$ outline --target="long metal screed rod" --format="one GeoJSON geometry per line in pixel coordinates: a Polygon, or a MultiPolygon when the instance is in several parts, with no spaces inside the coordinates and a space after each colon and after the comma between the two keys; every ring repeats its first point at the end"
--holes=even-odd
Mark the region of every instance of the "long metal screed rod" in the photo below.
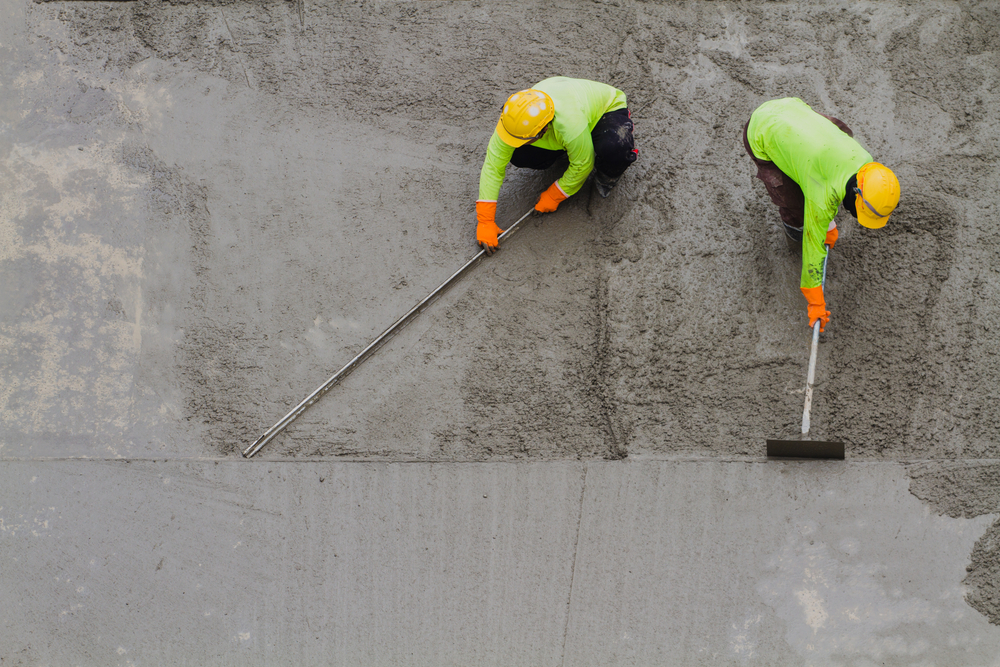
{"type": "MultiPolygon", "coordinates": [[[[810,416],[818,348],[818,342],[820,330],[820,321],[818,318],[813,327],[813,331],[810,358],[808,367],[804,406],[801,431],[803,436],[807,436],[810,429],[810,416]]],[[[830,246],[826,245],[827,253],[824,259],[821,286],[825,287],[825,282],[827,263],[829,256],[830,246]]]]}
{"type": "MultiPolygon", "coordinates": [[[[421,311],[486,254],[487,250],[483,249],[438,287],[389,327],[342,368],[308,396],[241,453],[246,458],[252,457],[309,407],[372,354],[394,334],[403,327],[417,314],[421,311]]],[[[532,208],[503,232],[498,239],[506,239],[513,235],[518,226],[533,212],[532,208]]]]}

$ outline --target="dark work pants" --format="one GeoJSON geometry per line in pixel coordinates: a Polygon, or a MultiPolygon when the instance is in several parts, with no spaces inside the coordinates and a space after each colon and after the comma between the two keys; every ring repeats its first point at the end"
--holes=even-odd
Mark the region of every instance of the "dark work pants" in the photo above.
{"type": "MultiPolygon", "coordinates": [[[[801,244],[803,232],[804,208],[804,195],[798,184],[789,176],[784,173],[772,162],[757,158],[752,152],[748,139],[749,119],[744,127],[743,138],[745,150],[758,168],[756,177],[763,182],[773,203],[778,206],[785,231],[789,238],[801,244]]],[[[849,136],[853,137],[853,133],[848,126],[838,119],[823,115],[849,136]]]]}
{"type": "MultiPolygon", "coordinates": [[[[637,159],[637,150],[634,145],[633,126],[628,108],[608,112],[602,116],[591,132],[595,153],[595,169],[609,178],[616,179],[637,159]]],[[[528,144],[515,149],[510,162],[516,167],[543,170],[552,166],[560,157],[565,156],[567,152],[542,149],[528,144]]]]}

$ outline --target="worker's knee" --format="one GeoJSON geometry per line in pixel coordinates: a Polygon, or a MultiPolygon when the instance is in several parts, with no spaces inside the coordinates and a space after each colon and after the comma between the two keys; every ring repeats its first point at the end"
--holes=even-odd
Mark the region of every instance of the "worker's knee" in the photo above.
{"type": "Polygon", "coordinates": [[[595,168],[601,173],[612,178],[618,178],[637,159],[638,153],[634,142],[633,131],[634,127],[630,117],[630,111],[626,108],[605,113],[595,126],[592,132],[592,138],[595,155],[595,168]]]}

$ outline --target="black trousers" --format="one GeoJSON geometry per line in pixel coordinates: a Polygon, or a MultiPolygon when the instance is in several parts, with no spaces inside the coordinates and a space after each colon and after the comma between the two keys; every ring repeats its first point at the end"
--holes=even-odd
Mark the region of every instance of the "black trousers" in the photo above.
{"type": "MultiPolygon", "coordinates": [[[[637,159],[638,152],[634,145],[633,126],[628,108],[608,112],[601,117],[591,132],[595,153],[595,169],[609,178],[616,179],[637,159]]],[[[567,152],[542,149],[528,144],[515,149],[510,162],[516,167],[543,170],[552,166],[560,157],[565,156],[567,152]]]]}

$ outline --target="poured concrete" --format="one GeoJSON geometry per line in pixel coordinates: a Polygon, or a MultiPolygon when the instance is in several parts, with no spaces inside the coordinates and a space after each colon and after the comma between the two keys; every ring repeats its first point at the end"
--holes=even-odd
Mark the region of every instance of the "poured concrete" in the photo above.
{"type": "Polygon", "coordinates": [[[1000,631],[963,601],[964,562],[991,518],[955,519],[929,514],[925,505],[910,493],[904,468],[896,464],[653,462],[406,464],[364,462],[15,462],[5,465],[4,555],[5,656],[31,664],[196,664],[594,665],[997,664],[1000,631]]]}
{"type": "MultiPolygon", "coordinates": [[[[0,662],[140,662],[65,620],[68,598],[35,584],[48,575],[24,525],[93,507],[49,538],[53,568],[79,569],[84,534],[116,553],[155,553],[160,506],[187,503],[180,551],[213,568],[220,614],[254,612],[233,626],[193,620],[176,590],[193,575],[186,564],[165,589],[147,576],[145,560],[118,564],[133,587],[105,585],[81,617],[115,619],[133,591],[145,596],[141,646],[146,664],[175,661],[323,662],[333,644],[300,621],[349,629],[336,650],[341,663],[712,664],[711,655],[742,664],[989,663],[1000,622],[1000,522],[995,488],[1000,446],[1000,246],[997,235],[1000,171],[1000,15],[994,3],[737,3],[217,2],[4,2],[0,6],[0,474],[0,590],[23,606],[3,616],[0,662]],[[508,93],[555,73],[607,81],[628,93],[641,157],[606,201],[585,190],[521,231],[269,445],[258,460],[243,462],[237,453],[472,256],[478,174],[499,105],[508,93]],[[809,345],[798,265],[739,139],[744,121],[761,101],[789,94],[845,121],[876,159],[894,168],[903,185],[900,206],[885,230],[864,230],[843,212],[827,290],[833,318],[821,343],[813,425],[816,437],[847,442],[847,466],[763,466],[764,439],[796,436],[809,345]],[[501,564],[477,571],[470,551],[452,580],[418,557],[416,543],[446,554],[462,521],[457,499],[415,480],[442,474],[461,490],[487,478],[510,480],[510,500],[489,510],[511,525],[501,564]],[[380,516],[360,512],[318,537],[296,517],[328,516],[328,499],[304,491],[305,477],[334,469],[364,508],[413,483],[407,509],[429,518],[420,537],[402,529],[352,553],[350,587],[333,577],[326,541],[382,530],[380,516]],[[288,564],[290,544],[314,544],[313,580],[259,596],[234,584],[246,572],[266,583],[288,564]],[[245,568],[230,547],[244,536],[228,522],[251,519],[250,490],[273,494],[276,517],[245,568]],[[446,600],[443,589],[481,578],[538,597],[446,600]],[[422,585],[393,573],[409,564],[433,580],[413,604],[428,621],[405,620],[398,606],[422,585]],[[538,521],[545,549],[534,552],[515,525],[538,521]],[[111,507],[132,510],[129,534],[111,534],[111,507]],[[177,499],[158,480],[204,479],[177,499]],[[881,573],[901,568],[919,584],[881,583],[881,573]],[[884,620],[858,627],[845,610],[856,607],[884,620]],[[365,604],[327,603],[325,585],[365,604]],[[910,541],[899,551],[885,540],[893,529],[910,541]],[[707,499],[720,488],[737,489],[728,501],[707,499]],[[260,476],[283,469],[285,484],[260,476]],[[724,587],[726,567],[743,575],[724,587]]],[[[543,174],[510,168],[498,208],[501,227],[519,218],[559,173],[559,166],[543,174]]]]}

